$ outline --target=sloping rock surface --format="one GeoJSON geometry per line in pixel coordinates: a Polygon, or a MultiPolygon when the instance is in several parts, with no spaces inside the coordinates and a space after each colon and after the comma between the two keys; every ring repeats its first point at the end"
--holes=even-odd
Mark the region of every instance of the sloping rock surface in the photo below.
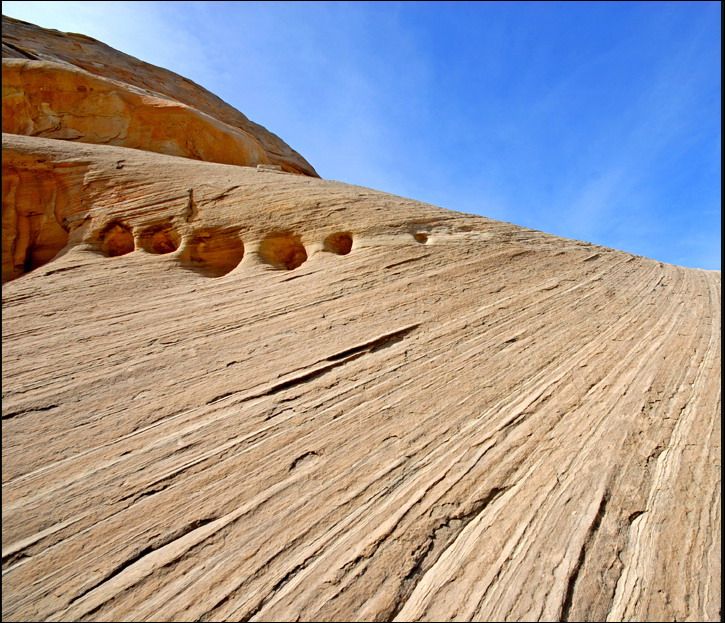
{"type": "Polygon", "coordinates": [[[610,620],[720,620],[720,272],[687,269],[350,185],[277,171],[198,161],[114,146],[4,133],[3,137],[2,620],[610,620]]]}
{"type": "Polygon", "coordinates": [[[3,132],[129,147],[200,160],[240,165],[275,164],[287,171],[314,176],[318,176],[308,162],[276,136],[197,84],[174,73],[136,59],[87,36],[44,29],[3,15],[2,33],[3,81],[3,99],[2,122],[3,132]]]}

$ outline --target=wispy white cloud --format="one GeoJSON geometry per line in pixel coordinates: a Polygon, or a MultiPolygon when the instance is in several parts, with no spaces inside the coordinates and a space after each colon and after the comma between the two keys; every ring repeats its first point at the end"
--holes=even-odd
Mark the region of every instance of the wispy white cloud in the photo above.
{"type": "Polygon", "coordinates": [[[11,0],[3,3],[3,13],[45,27],[70,32],[76,32],[93,37],[115,48],[154,64],[175,70],[182,69],[201,76],[209,71],[210,67],[203,53],[203,43],[190,32],[180,33],[174,23],[172,11],[154,2],[100,2],[78,1],[61,2],[55,1],[21,2],[11,0]]]}

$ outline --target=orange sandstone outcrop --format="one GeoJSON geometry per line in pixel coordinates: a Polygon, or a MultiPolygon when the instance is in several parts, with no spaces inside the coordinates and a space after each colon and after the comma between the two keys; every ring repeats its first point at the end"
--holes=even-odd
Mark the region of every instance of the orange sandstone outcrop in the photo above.
{"type": "MultiPolygon", "coordinates": [[[[532,621],[719,620],[721,591],[720,417],[721,273],[688,269],[358,187],[274,169],[205,162],[154,152],[157,144],[140,130],[127,134],[151,142],[141,149],[13,133],[3,133],[2,620],[251,620],[369,621],[456,620],[532,621]]],[[[21,97],[28,123],[51,132],[97,132],[129,118],[83,120],[95,99],[75,99],[69,85],[103,85],[127,71],[121,61],[91,75],[78,68],[50,75],[61,94],[21,97]],[[65,119],[56,127],[37,112],[44,101],[65,119]]],[[[36,56],[74,57],[79,66],[110,52],[99,43],[22,24],[36,56]]],[[[22,60],[8,60],[16,91],[31,94],[42,85],[22,60]]],[[[156,96],[127,87],[112,101],[119,111],[136,96],[153,110],[156,96]]],[[[137,114],[179,114],[177,97],[168,107],[137,114]]]]}
{"type": "Polygon", "coordinates": [[[241,165],[276,164],[286,171],[317,176],[312,166],[280,139],[198,85],[167,70],[145,63],[86,36],[43,29],[27,23],[3,16],[3,132],[123,146],[207,161],[241,165]]]}

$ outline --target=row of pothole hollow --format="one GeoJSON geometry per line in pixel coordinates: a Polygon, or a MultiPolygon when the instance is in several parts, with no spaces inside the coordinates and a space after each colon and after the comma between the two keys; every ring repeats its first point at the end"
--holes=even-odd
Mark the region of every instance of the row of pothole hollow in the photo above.
{"type": "MultiPolygon", "coordinates": [[[[182,265],[206,276],[219,277],[228,273],[236,267],[244,256],[244,245],[237,229],[210,228],[195,231],[185,243],[178,258],[182,265]]],[[[170,223],[152,225],[142,230],[136,240],[130,226],[115,220],[102,230],[98,239],[98,247],[101,253],[109,257],[121,256],[136,250],[137,246],[147,252],[154,254],[166,254],[176,252],[182,243],[181,237],[170,223]]],[[[258,255],[266,263],[276,268],[291,270],[298,267],[307,260],[308,255],[299,235],[288,232],[275,232],[265,237],[259,244],[258,255]]],[[[340,255],[347,255],[352,249],[353,240],[350,232],[336,232],[326,237],[323,244],[324,250],[340,255]]]]}

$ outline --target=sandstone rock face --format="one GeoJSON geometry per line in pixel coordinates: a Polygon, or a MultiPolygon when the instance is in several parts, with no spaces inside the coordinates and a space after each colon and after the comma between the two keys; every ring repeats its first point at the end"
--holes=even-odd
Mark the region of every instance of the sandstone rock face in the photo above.
{"type": "Polygon", "coordinates": [[[682,268],[354,186],[276,170],[205,162],[122,147],[5,133],[3,139],[3,406],[3,620],[488,620],[521,621],[720,620],[720,273],[682,268]],[[6,227],[16,238],[6,257],[6,227]]]}
{"type": "Polygon", "coordinates": [[[280,139],[198,85],[171,72],[133,58],[89,37],[49,30],[3,16],[3,132],[95,143],[118,145],[207,161],[238,165],[277,164],[285,171],[318,176],[310,164],[280,139]]]}

